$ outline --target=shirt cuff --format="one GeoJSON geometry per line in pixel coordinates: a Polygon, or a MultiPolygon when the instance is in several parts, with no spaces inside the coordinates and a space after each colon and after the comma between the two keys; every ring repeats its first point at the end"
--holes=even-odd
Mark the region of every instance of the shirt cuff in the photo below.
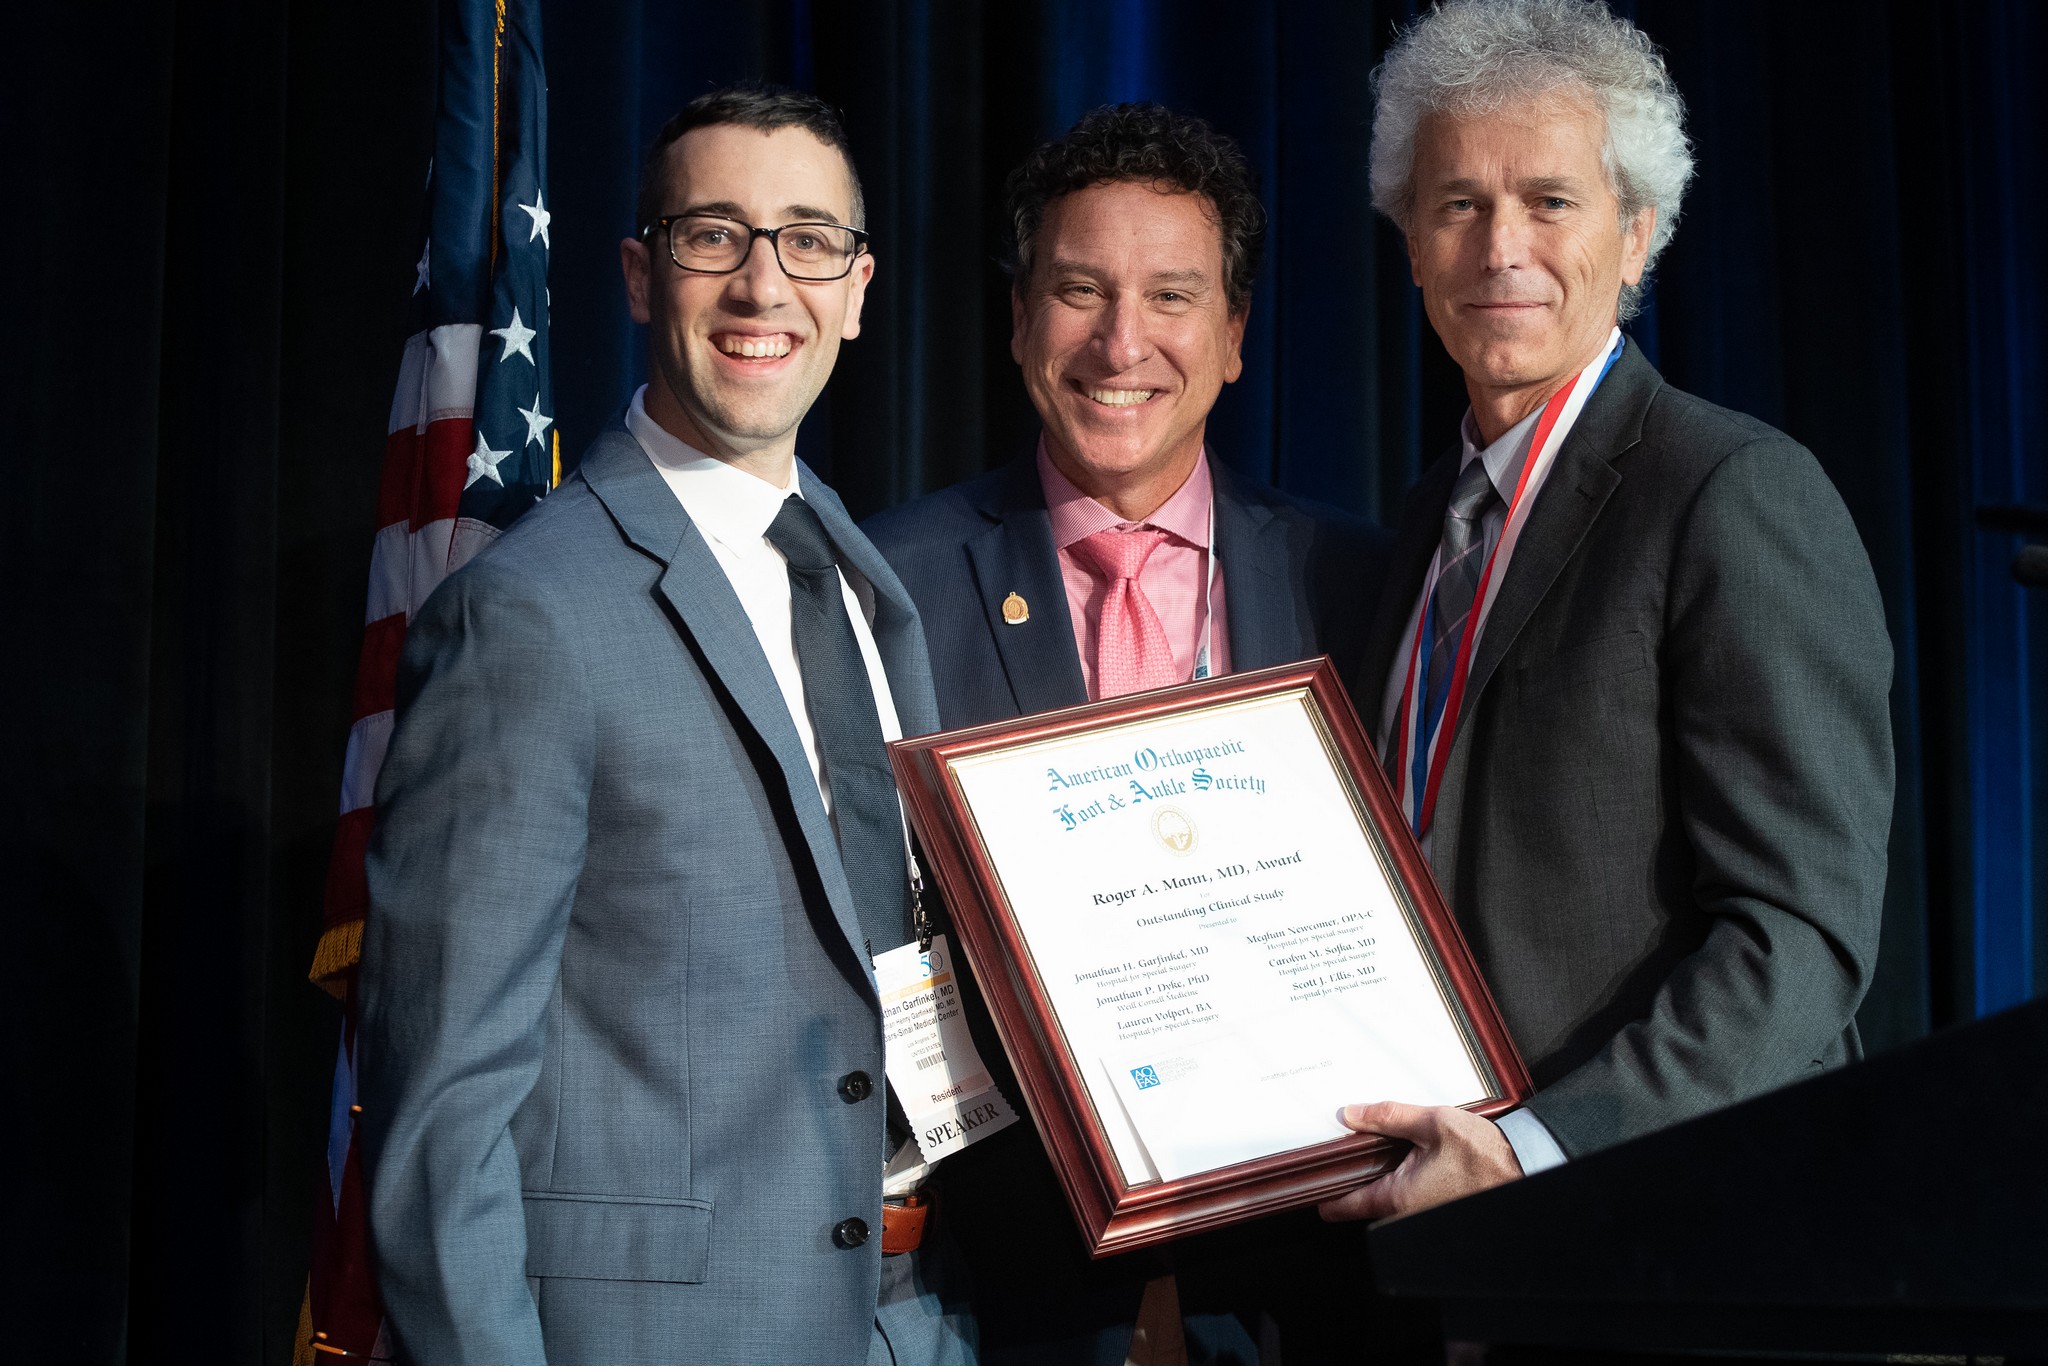
{"type": "Polygon", "coordinates": [[[1568,1159],[1552,1134],[1539,1118],[1526,1109],[1516,1109],[1494,1121],[1510,1144],[1525,1176],[1531,1176],[1548,1169],[1563,1165],[1568,1159]]]}

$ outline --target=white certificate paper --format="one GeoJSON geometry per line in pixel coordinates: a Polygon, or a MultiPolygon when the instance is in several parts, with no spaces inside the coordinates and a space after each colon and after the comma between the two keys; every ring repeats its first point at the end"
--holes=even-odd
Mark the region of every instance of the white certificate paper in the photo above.
{"type": "Polygon", "coordinates": [[[1345,1136],[1335,1114],[1343,1104],[1388,1099],[1426,1105],[1479,1103],[1492,1090],[1392,872],[1382,861],[1314,714],[1312,697],[1302,689],[948,761],[1127,1184],[1173,1179],[1345,1136]]]}

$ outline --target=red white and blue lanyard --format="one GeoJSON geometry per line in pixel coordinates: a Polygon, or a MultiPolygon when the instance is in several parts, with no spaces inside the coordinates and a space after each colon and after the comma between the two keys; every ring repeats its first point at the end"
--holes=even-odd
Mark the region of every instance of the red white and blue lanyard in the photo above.
{"type": "Polygon", "coordinates": [[[1488,556],[1450,663],[1451,677],[1439,714],[1429,715],[1424,704],[1429,694],[1429,648],[1436,607],[1437,566],[1434,558],[1427,578],[1396,719],[1396,761],[1401,809],[1419,838],[1428,832],[1464,696],[1469,669],[1483,623],[1498,592],[1501,566],[1512,552],[1549,465],[1590,398],[1619,357],[1625,343],[1617,327],[1608,349],[1546,402],[1530,438],[1529,452],[1508,505],[1501,536],[1488,556]]]}

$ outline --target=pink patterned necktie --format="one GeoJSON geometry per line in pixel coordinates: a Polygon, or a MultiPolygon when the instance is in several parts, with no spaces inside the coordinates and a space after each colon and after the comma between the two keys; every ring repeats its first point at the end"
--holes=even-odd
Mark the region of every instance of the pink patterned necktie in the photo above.
{"type": "Polygon", "coordinates": [[[1167,532],[1148,526],[1130,530],[1108,529],[1084,537],[1072,545],[1109,581],[1097,621],[1095,687],[1098,700],[1181,682],[1161,621],[1137,581],[1150,555],[1167,539],[1167,532]]]}

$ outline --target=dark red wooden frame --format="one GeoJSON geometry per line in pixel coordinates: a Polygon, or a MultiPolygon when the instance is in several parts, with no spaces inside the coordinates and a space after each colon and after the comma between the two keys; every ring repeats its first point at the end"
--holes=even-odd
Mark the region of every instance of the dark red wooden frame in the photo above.
{"type": "Polygon", "coordinates": [[[1417,914],[1426,941],[1464,1013],[1466,1030],[1496,1084],[1497,1096],[1467,1108],[1490,1118],[1520,1105],[1532,1089],[1527,1072],[1414,837],[1408,830],[1353,708],[1327,656],[895,743],[890,753],[899,789],[1021,1088],[1093,1256],[1101,1257],[1332,1197],[1355,1187],[1398,1161],[1404,1145],[1361,1134],[1166,1182],[1127,1187],[1050,1005],[962,795],[947,767],[956,758],[1226,703],[1306,689],[1316,703],[1351,782],[1417,914]]]}

